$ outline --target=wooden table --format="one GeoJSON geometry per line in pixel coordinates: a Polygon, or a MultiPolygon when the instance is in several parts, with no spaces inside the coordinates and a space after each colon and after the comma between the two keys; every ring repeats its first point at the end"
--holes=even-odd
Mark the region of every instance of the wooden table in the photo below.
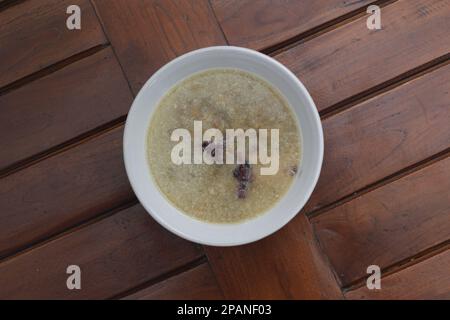
{"type": "Polygon", "coordinates": [[[0,298],[79,298],[83,299],[124,298],[263,298],[286,299],[450,298],[450,62],[450,0],[347,1],[343,0],[47,0],[0,0],[0,298]],[[320,180],[306,208],[281,231],[256,243],[232,248],[203,247],[174,236],[156,223],[139,204],[127,181],[122,158],[122,135],[126,113],[143,83],[160,67],[177,56],[196,48],[227,44],[253,48],[274,57],[293,71],[310,91],[322,117],[325,136],[325,158],[320,180]],[[66,29],[66,8],[73,3],[81,6],[82,30],[66,29]],[[82,290],[67,290],[66,267],[77,264],[82,269],[82,290]],[[368,30],[366,7],[374,3],[381,7],[382,30],[368,30]],[[367,266],[378,265],[382,271],[381,291],[366,288],[367,266]]]}

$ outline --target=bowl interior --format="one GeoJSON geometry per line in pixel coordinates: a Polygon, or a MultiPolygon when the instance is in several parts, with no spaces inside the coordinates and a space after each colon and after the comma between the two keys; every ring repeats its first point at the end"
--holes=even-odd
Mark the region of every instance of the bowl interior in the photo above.
{"type": "Polygon", "coordinates": [[[133,103],[126,122],[124,138],[124,156],[127,173],[134,191],[145,209],[162,225],[179,236],[192,241],[208,245],[227,246],[248,243],[262,238],[276,231],[283,226],[297,214],[307,201],[317,181],[321,169],[323,153],[323,140],[322,129],[316,108],[308,92],[296,77],[286,68],[271,58],[252,50],[235,47],[211,47],[188,53],[170,62],[151,77],[141,90],[133,103]],[[302,160],[297,177],[286,195],[269,211],[254,219],[237,224],[215,224],[199,221],[184,214],[166,200],[153,181],[147,161],[146,148],[146,136],[150,119],[160,100],[170,88],[190,75],[211,68],[238,68],[258,75],[276,87],[288,101],[296,115],[301,130],[302,140],[302,160]]]}

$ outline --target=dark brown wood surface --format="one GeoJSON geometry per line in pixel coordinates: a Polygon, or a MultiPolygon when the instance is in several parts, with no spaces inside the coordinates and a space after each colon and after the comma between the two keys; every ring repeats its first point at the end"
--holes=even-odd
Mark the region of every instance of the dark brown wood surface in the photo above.
{"type": "Polygon", "coordinates": [[[4,86],[51,65],[88,49],[107,42],[90,2],[86,0],[28,0],[11,7],[0,13],[0,69],[0,87],[4,86]],[[67,7],[72,4],[80,6],[83,14],[82,30],[71,31],[66,28],[66,20],[68,16],[66,12],[67,7]]]}
{"type": "Polygon", "coordinates": [[[0,257],[5,255],[46,237],[57,233],[106,211],[128,202],[134,198],[125,173],[122,154],[122,128],[117,128],[110,131],[12,174],[2,179],[0,186],[0,257]]]}
{"type": "Polygon", "coordinates": [[[307,213],[338,200],[399,171],[436,154],[450,148],[450,130],[441,130],[450,122],[450,65],[446,65],[432,72],[404,84],[394,89],[355,106],[323,121],[325,140],[325,154],[323,167],[317,187],[305,209],[307,213]]]}
{"type": "Polygon", "coordinates": [[[3,112],[0,113],[0,149],[9,150],[0,154],[0,170],[4,168],[26,158],[30,157],[42,151],[56,146],[126,114],[132,101],[132,95],[128,87],[127,83],[111,49],[107,48],[45,77],[38,81],[32,82],[8,94],[0,96],[0,103],[3,112]]]}
{"type": "Polygon", "coordinates": [[[224,299],[223,295],[209,266],[206,262],[185,272],[146,288],[124,298],[126,300],[161,300],[165,299],[188,300],[205,300],[224,299]]]}
{"type": "Polygon", "coordinates": [[[226,44],[213,12],[207,0],[131,0],[93,0],[111,42],[125,71],[132,88],[136,93],[150,76],[163,65],[177,56],[195,49],[210,46],[226,44]]]}
{"type": "Polygon", "coordinates": [[[334,267],[343,284],[347,285],[364,276],[368,265],[377,265],[384,269],[450,239],[450,158],[448,157],[421,170],[377,189],[312,219],[313,228],[325,253],[334,267]]]}
{"type": "Polygon", "coordinates": [[[304,1],[292,0],[212,0],[211,3],[226,37],[231,45],[248,47],[257,50],[265,49],[276,45],[331,22],[335,19],[340,18],[359,9],[363,9],[376,1],[370,0],[355,1],[333,0],[320,0],[310,1],[306,6],[304,1]]]}
{"type": "Polygon", "coordinates": [[[73,232],[56,239],[23,254],[6,261],[0,264],[0,282],[2,286],[0,293],[0,299],[60,299],[64,298],[81,299],[94,299],[109,298],[177,268],[194,259],[201,257],[201,248],[165,231],[162,227],[152,220],[140,205],[135,205],[73,232]],[[66,283],[67,276],[66,269],[68,265],[78,265],[82,271],[82,290],[67,290],[66,283]],[[23,275],[20,279],[16,278],[17,273],[23,275]]]}
{"type": "Polygon", "coordinates": [[[398,1],[381,9],[383,29],[379,30],[368,30],[366,26],[366,16],[351,22],[281,53],[275,57],[292,70],[302,81],[310,92],[319,110],[323,110],[387,82],[433,60],[441,57],[449,53],[450,35],[447,31],[450,27],[448,16],[450,9],[450,0],[410,0],[406,1],[398,1]]]}
{"type": "Polygon", "coordinates": [[[446,251],[431,258],[403,270],[397,273],[390,275],[383,279],[382,286],[382,290],[369,290],[364,286],[355,290],[350,291],[345,294],[348,299],[382,299],[386,300],[391,299],[435,299],[450,300],[450,249],[446,251]]]}
{"type": "Polygon", "coordinates": [[[221,298],[298,299],[440,299],[449,298],[450,163],[449,30],[450,0],[325,1],[145,0],[79,0],[75,1],[33,0],[10,0],[4,5],[0,4],[0,232],[0,298],[123,299],[217,299],[221,298]],[[175,57],[201,47],[228,44],[249,47],[269,53],[294,71],[311,93],[323,118],[325,138],[325,160],[318,186],[304,210],[284,228],[267,238],[252,244],[230,248],[202,247],[179,238],[162,228],[138,205],[125,173],[122,152],[123,124],[133,96],[157,69],[175,57]],[[382,290],[370,291],[365,287],[366,267],[377,263],[382,269],[382,290]],[[66,267],[72,263],[82,267],[82,291],[71,291],[66,288],[66,267]],[[66,9],[69,4],[79,4],[82,10],[82,30],[69,31],[66,27],[66,9]],[[373,2],[381,6],[382,30],[368,30],[366,7],[373,2]]]}
{"type": "Polygon", "coordinates": [[[232,299],[341,299],[342,295],[335,279],[324,257],[320,252],[308,221],[305,215],[300,214],[284,228],[276,234],[252,244],[228,248],[222,248],[206,247],[206,251],[218,281],[223,289],[225,297],[232,299]]]}

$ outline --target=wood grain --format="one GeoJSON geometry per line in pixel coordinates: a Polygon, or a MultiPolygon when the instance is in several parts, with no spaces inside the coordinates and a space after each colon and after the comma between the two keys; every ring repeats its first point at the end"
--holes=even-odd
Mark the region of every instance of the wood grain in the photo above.
{"type": "Polygon", "coordinates": [[[450,0],[412,0],[408,1],[398,1],[381,9],[382,21],[382,30],[368,30],[366,23],[366,16],[290,49],[276,56],[277,59],[291,69],[305,85],[311,94],[319,110],[324,110],[340,102],[386,82],[430,61],[450,53],[450,21],[450,0]]]}
{"type": "Polygon", "coordinates": [[[120,127],[20,171],[4,178],[0,182],[0,256],[4,256],[33,242],[41,240],[46,237],[117,206],[132,200],[134,196],[127,179],[123,162],[122,149],[122,142],[123,128],[120,127]]]}
{"type": "Polygon", "coordinates": [[[311,220],[317,237],[325,253],[345,286],[365,276],[367,266],[376,265],[383,269],[450,239],[450,172],[450,157],[373,191],[317,217],[311,220]]]}
{"type": "Polygon", "coordinates": [[[341,292],[328,266],[320,253],[309,223],[306,217],[302,213],[280,231],[269,237],[252,244],[229,248],[209,247],[205,248],[214,272],[226,298],[231,299],[342,299],[341,292]]]}
{"type": "Polygon", "coordinates": [[[150,280],[200,257],[202,253],[199,247],[170,233],[157,224],[140,205],[136,205],[74,232],[43,245],[33,250],[0,264],[0,299],[100,299],[107,298],[150,280]],[[68,290],[66,285],[67,277],[66,270],[69,265],[78,265],[81,270],[81,290],[68,290]]]}
{"type": "Polygon", "coordinates": [[[88,0],[28,0],[0,12],[0,62],[0,87],[4,86],[71,56],[93,47],[107,42],[95,13],[88,0]],[[66,20],[69,16],[66,12],[68,5],[79,5],[82,13],[82,30],[69,30],[66,26],[66,20]]]}
{"type": "Polygon", "coordinates": [[[222,293],[208,264],[205,263],[192,269],[149,287],[126,297],[125,300],[208,300],[223,299],[222,293]]]}
{"type": "Polygon", "coordinates": [[[8,94],[0,97],[0,104],[2,108],[0,115],[0,149],[9,151],[0,153],[0,170],[18,161],[55,146],[126,114],[132,102],[132,95],[128,87],[127,83],[111,49],[107,48],[93,55],[66,67],[46,77],[37,80],[8,94]]]}
{"type": "Polygon", "coordinates": [[[202,47],[226,44],[223,36],[207,0],[136,0],[132,1],[124,0],[117,0],[113,2],[109,0],[94,0],[94,3],[107,34],[123,67],[135,94],[150,76],[163,65],[179,55],[202,47]]]}
{"type": "Polygon", "coordinates": [[[347,299],[402,299],[406,300],[431,299],[450,300],[450,250],[448,250],[419,263],[418,263],[398,272],[381,279],[381,290],[368,290],[366,286],[347,292],[345,295],[347,299]]]}
{"type": "Polygon", "coordinates": [[[261,50],[285,41],[291,38],[299,35],[330,21],[360,8],[365,7],[375,1],[365,0],[359,1],[329,0],[302,1],[294,0],[260,0],[256,1],[250,0],[212,0],[211,3],[221,26],[229,43],[232,45],[248,47],[257,50],[261,50]]]}
{"type": "Polygon", "coordinates": [[[318,184],[305,209],[306,213],[335,201],[402,169],[434,155],[450,147],[450,130],[443,130],[450,122],[450,64],[407,83],[323,121],[325,148],[324,164],[318,184]]]}

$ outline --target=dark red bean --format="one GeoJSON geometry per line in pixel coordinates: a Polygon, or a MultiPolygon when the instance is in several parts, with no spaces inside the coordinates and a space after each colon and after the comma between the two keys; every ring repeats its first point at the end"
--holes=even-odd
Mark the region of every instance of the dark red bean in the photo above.
{"type": "Polygon", "coordinates": [[[297,174],[298,170],[298,169],[297,165],[294,165],[290,167],[289,170],[289,175],[293,176],[297,174]]]}
{"type": "Polygon", "coordinates": [[[207,141],[203,141],[202,146],[202,148],[203,152],[206,148],[206,147],[211,143],[207,141]]]}
{"type": "Polygon", "coordinates": [[[239,183],[238,185],[237,194],[238,198],[242,199],[246,197],[247,192],[249,188],[249,183],[251,182],[252,174],[252,170],[250,165],[247,161],[245,164],[238,165],[233,171],[233,176],[237,179],[239,183]]]}

